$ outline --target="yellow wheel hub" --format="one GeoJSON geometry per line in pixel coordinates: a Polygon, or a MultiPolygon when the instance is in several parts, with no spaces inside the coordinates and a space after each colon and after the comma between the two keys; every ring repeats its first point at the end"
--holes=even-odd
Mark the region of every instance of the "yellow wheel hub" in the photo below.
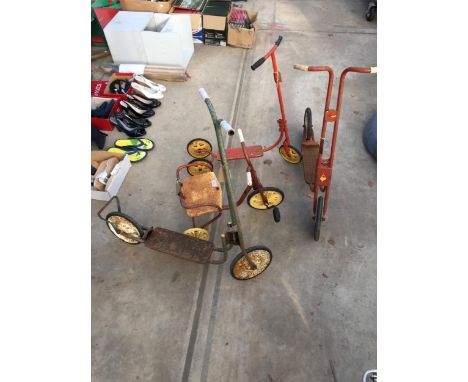
{"type": "Polygon", "coordinates": [[[188,173],[193,176],[213,171],[213,169],[210,163],[202,161],[197,162],[197,161],[190,163],[192,164],[191,166],[187,168],[188,173]]]}
{"type": "Polygon", "coordinates": [[[205,229],[201,228],[191,228],[184,231],[183,234],[197,238],[201,240],[209,241],[209,231],[205,229]]]}
{"type": "Polygon", "coordinates": [[[121,235],[118,231],[124,232],[125,234],[133,236],[140,238],[140,233],[137,227],[132,223],[128,220],[123,217],[119,216],[112,216],[107,219],[107,223],[110,229],[117,237],[126,242],[131,244],[135,244],[140,243],[136,240],[133,240],[125,236],[121,235]],[[113,227],[116,226],[117,230],[113,227]]]}
{"type": "Polygon", "coordinates": [[[288,156],[284,147],[285,146],[281,146],[279,150],[279,152],[282,158],[289,163],[294,164],[298,164],[302,161],[302,157],[299,151],[291,146],[287,146],[290,148],[289,149],[290,156],[288,156]]]}
{"type": "Polygon", "coordinates": [[[248,202],[251,207],[255,209],[266,209],[272,207],[278,206],[283,200],[283,196],[280,192],[276,191],[270,191],[266,190],[264,193],[268,201],[268,206],[265,206],[260,192],[258,192],[250,198],[248,202]]]}
{"type": "Polygon", "coordinates": [[[257,276],[261,273],[267,268],[271,261],[271,254],[266,250],[258,249],[248,252],[249,258],[254,262],[257,267],[256,269],[251,269],[248,261],[245,256],[242,257],[237,261],[232,270],[234,277],[238,279],[245,280],[253,278],[257,276]]]}
{"type": "Polygon", "coordinates": [[[197,158],[204,158],[211,154],[212,149],[211,145],[208,141],[201,139],[196,139],[192,141],[187,145],[187,151],[192,157],[197,158]]]}

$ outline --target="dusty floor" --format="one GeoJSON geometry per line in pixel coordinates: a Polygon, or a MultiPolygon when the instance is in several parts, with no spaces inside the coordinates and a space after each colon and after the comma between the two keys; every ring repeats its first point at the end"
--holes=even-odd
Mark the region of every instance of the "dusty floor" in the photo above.
{"type": "MultiPolygon", "coordinates": [[[[94,382],[114,381],[334,381],[344,382],[359,381],[365,370],[376,366],[376,163],[365,151],[361,138],[363,127],[376,108],[376,75],[349,75],[346,85],[328,214],[319,243],[312,239],[311,194],[303,179],[302,166],[288,165],[275,150],[254,161],[263,184],[281,188],[287,197],[281,207],[282,221],[276,225],[270,212],[257,212],[244,204],[239,209],[248,245],[263,244],[272,249],[274,258],[270,268],[258,278],[247,282],[236,281],[229,275],[229,264],[236,250],[223,266],[203,266],[154,252],[142,246],[130,246],[116,239],[95,215],[104,202],[92,201],[92,375],[94,382]]],[[[208,111],[196,92],[201,85],[206,88],[220,116],[242,128],[248,144],[271,145],[276,138],[279,113],[270,62],[252,73],[249,66],[269,49],[280,33],[285,37],[276,55],[283,79],[283,92],[292,142],[300,148],[303,112],[308,105],[312,108],[314,127],[320,127],[327,75],[295,71],[292,64],[329,65],[339,73],[347,66],[376,66],[376,22],[368,23],[363,16],[368,2],[361,0],[256,0],[246,3],[247,8],[259,10],[259,28],[255,47],[251,50],[197,45],[188,70],[193,78],[186,83],[166,83],[168,90],[147,134],[157,144],[146,160],[133,166],[119,192],[124,211],[144,225],[160,226],[179,231],[189,228],[190,223],[175,193],[175,169],[190,159],[184,148],[191,138],[202,137],[216,142],[208,111]]],[[[245,187],[244,164],[234,163],[232,169],[237,194],[245,187]]],[[[217,240],[225,226],[223,222],[211,228],[211,237],[217,240]]],[[[114,130],[109,136],[107,147],[124,135],[114,130]]],[[[238,146],[236,135],[229,145],[238,146]]]]}

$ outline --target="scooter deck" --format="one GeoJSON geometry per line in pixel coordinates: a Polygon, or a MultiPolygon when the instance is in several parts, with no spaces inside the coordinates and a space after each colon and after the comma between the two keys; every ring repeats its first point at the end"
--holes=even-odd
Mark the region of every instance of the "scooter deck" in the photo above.
{"type": "Polygon", "coordinates": [[[214,250],[214,245],[212,242],[198,239],[181,233],[157,227],[149,233],[145,241],[145,246],[151,249],[187,260],[199,263],[208,263],[214,250]]]}
{"type": "Polygon", "coordinates": [[[320,146],[318,142],[310,140],[302,142],[301,150],[303,158],[304,170],[304,178],[306,183],[310,184],[314,184],[316,175],[317,162],[319,154],[319,150],[320,146]]]}
{"type": "MultiPolygon", "coordinates": [[[[242,148],[238,147],[240,148],[229,148],[225,149],[226,153],[227,160],[240,160],[244,159],[244,156],[242,148]]],[[[246,149],[249,158],[255,158],[262,157],[263,155],[263,150],[262,146],[258,145],[259,146],[247,146],[246,149]]],[[[220,153],[216,151],[216,158],[219,162],[220,160],[220,153]]]]}

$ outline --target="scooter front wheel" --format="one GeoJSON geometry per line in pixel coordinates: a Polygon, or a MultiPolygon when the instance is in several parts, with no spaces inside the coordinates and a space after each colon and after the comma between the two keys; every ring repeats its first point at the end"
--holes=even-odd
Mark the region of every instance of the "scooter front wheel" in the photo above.
{"type": "Polygon", "coordinates": [[[302,155],[299,150],[290,145],[288,146],[289,148],[290,156],[288,156],[285,149],[283,145],[279,147],[279,151],[280,155],[286,162],[293,164],[299,164],[302,160],[302,155]]]}
{"type": "Polygon", "coordinates": [[[249,280],[254,278],[258,276],[266,270],[271,263],[272,259],[272,253],[270,249],[265,246],[255,246],[248,248],[245,250],[249,257],[255,264],[257,268],[255,269],[251,269],[248,261],[242,252],[235,257],[231,263],[230,270],[232,277],[238,280],[249,280]]]}
{"type": "Polygon", "coordinates": [[[315,219],[314,228],[314,239],[315,241],[319,241],[320,235],[320,230],[322,221],[323,209],[323,197],[321,196],[318,198],[316,211],[314,221],[315,219]]]}
{"type": "Polygon", "coordinates": [[[106,217],[106,223],[110,231],[117,237],[121,240],[129,244],[135,245],[141,243],[137,240],[134,240],[128,237],[121,234],[120,231],[127,235],[135,237],[139,239],[143,238],[144,232],[141,226],[135,221],[130,217],[122,213],[118,212],[110,212],[106,217]]]}

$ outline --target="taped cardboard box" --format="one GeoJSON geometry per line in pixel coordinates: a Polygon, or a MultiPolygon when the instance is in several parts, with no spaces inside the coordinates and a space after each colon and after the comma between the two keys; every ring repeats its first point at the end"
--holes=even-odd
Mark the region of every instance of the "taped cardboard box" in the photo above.
{"type": "Polygon", "coordinates": [[[108,179],[104,191],[100,191],[91,186],[91,198],[93,199],[107,201],[117,194],[131,166],[131,164],[128,155],[103,151],[91,151],[91,163],[95,166],[103,161],[114,157],[119,159],[119,163],[114,167],[113,174],[108,179]]]}
{"type": "Polygon", "coordinates": [[[247,12],[252,27],[251,29],[241,28],[235,28],[228,24],[227,31],[228,31],[227,42],[229,46],[239,47],[249,49],[253,47],[255,43],[256,35],[256,24],[258,12],[248,11],[247,12]]]}
{"type": "Polygon", "coordinates": [[[123,10],[128,11],[152,12],[161,13],[167,13],[171,10],[174,0],[162,1],[155,2],[143,0],[120,0],[123,10]]]}
{"type": "Polygon", "coordinates": [[[222,1],[216,0],[217,1],[210,0],[206,5],[203,11],[203,28],[209,30],[224,31],[226,30],[227,18],[229,14],[231,7],[231,3],[226,1],[222,1]]]}

